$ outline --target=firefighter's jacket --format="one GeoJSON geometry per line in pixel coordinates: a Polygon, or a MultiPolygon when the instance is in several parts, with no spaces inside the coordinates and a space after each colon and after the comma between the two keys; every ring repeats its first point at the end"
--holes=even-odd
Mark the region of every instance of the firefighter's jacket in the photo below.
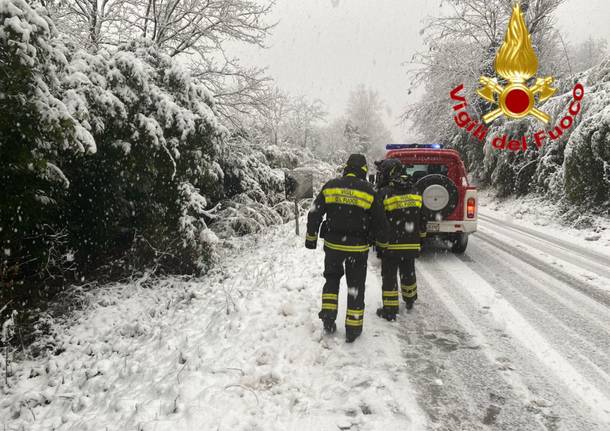
{"type": "Polygon", "coordinates": [[[322,235],[324,239],[324,248],[346,252],[368,252],[372,238],[380,242],[387,242],[389,226],[380,201],[376,198],[374,189],[368,182],[357,177],[353,174],[348,174],[342,177],[331,180],[325,184],[316,198],[308,215],[307,232],[306,240],[312,242],[317,241],[319,227],[325,214],[326,220],[322,235]]]}
{"type": "Polygon", "coordinates": [[[377,241],[377,245],[386,256],[418,257],[421,249],[421,240],[425,235],[426,224],[421,215],[422,197],[414,188],[410,181],[398,181],[381,188],[377,193],[377,200],[382,204],[389,223],[389,237],[387,242],[377,241]]]}

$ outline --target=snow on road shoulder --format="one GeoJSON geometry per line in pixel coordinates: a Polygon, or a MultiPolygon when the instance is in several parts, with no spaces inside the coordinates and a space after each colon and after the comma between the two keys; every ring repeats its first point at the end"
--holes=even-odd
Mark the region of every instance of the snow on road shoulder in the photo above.
{"type": "Polygon", "coordinates": [[[606,254],[610,253],[610,219],[597,216],[588,216],[583,214],[575,221],[569,223],[564,220],[559,206],[549,203],[547,199],[535,195],[516,198],[512,197],[501,199],[495,198],[492,190],[479,190],[480,204],[480,211],[482,215],[488,215],[505,222],[532,228],[545,233],[606,254]]]}
{"type": "Polygon", "coordinates": [[[373,316],[381,297],[378,276],[369,271],[364,335],[353,344],[345,344],[342,325],[346,290],[343,285],[337,335],[323,336],[317,314],[322,283],[323,252],[305,250],[301,238],[295,237],[290,224],[273,229],[270,233],[232,241],[220,267],[199,281],[161,280],[151,287],[136,284],[119,286],[104,292],[104,299],[95,308],[88,310],[60,337],[61,353],[44,359],[13,364],[14,374],[0,404],[0,419],[7,429],[91,429],[188,430],[192,429],[271,430],[374,430],[425,429],[425,419],[414,399],[398,340],[397,327],[373,316]]]}

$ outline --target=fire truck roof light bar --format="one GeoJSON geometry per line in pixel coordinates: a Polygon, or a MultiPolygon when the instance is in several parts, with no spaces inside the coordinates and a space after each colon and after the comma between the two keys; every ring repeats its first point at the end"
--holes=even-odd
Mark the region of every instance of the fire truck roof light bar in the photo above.
{"type": "Polygon", "coordinates": [[[443,149],[444,146],[441,144],[432,143],[434,144],[390,144],[386,145],[386,150],[390,150],[411,149],[443,149]]]}

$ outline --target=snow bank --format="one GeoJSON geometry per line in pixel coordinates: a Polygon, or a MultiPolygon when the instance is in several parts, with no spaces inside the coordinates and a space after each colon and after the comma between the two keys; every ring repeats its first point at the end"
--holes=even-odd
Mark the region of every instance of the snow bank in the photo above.
{"type": "Polygon", "coordinates": [[[608,252],[610,248],[610,220],[604,217],[584,213],[578,209],[568,208],[559,203],[552,203],[543,195],[530,195],[518,197],[498,198],[493,190],[488,189],[479,191],[481,213],[490,215],[510,223],[515,223],[534,228],[559,238],[568,238],[576,243],[586,247],[608,252]]]}
{"type": "MultiPolygon", "coordinates": [[[[370,272],[364,334],[355,344],[345,344],[341,324],[337,336],[323,336],[317,314],[322,283],[322,253],[303,249],[303,238],[295,237],[290,223],[263,235],[243,237],[224,244],[223,264],[201,280],[187,281],[175,279],[117,284],[92,293],[89,308],[78,314],[75,323],[62,327],[53,341],[54,353],[39,360],[16,363],[0,404],[0,420],[10,429],[72,429],[87,430],[112,429],[165,430],[314,430],[360,429],[385,431],[424,430],[425,421],[410,391],[407,366],[399,347],[398,328],[373,316],[381,298],[378,273],[370,272]]],[[[346,286],[342,287],[340,314],[344,313],[346,286]]]]}

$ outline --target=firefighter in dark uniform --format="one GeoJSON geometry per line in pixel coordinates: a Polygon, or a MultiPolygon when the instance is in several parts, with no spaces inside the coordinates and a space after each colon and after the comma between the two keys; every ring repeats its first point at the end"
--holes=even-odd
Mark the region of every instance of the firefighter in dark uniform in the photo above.
{"type": "Polygon", "coordinates": [[[387,242],[388,225],[380,202],[376,199],[373,187],[365,180],[368,169],[365,156],[353,153],[348,160],[342,177],[333,179],[325,184],[316,198],[308,215],[306,247],[312,249],[316,248],[319,228],[325,215],[326,219],[322,225],[320,235],[324,240],[325,262],[324,276],[326,280],[322,294],[322,304],[319,316],[327,333],[335,333],[340,280],[345,273],[348,289],[348,294],[346,318],[346,342],[353,342],[362,332],[363,327],[365,284],[367,271],[367,261],[371,235],[378,241],[387,242]]]}
{"type": "Polygon", "coordinates": [[[417,297],[417,287],[414,260],[419,256],[422,239],[425,235],[425,223],[421,216],[422,197],[414,188],[414,184],[409,176],[403,174],[404,168],[400,161],[396,159],[383,160],[380,166],[380,171],[377,198],[383,205],[390,227],[388,243],[378,242],[377,246],[381,250],[382,264],[382,291],[383,307],[377,310],[377,315],[390,321],[395,320],[399,309],[399,295],[397,279],[397,273],[400,272],[400,290],[407,309],[411,309],[417,297]]]}

